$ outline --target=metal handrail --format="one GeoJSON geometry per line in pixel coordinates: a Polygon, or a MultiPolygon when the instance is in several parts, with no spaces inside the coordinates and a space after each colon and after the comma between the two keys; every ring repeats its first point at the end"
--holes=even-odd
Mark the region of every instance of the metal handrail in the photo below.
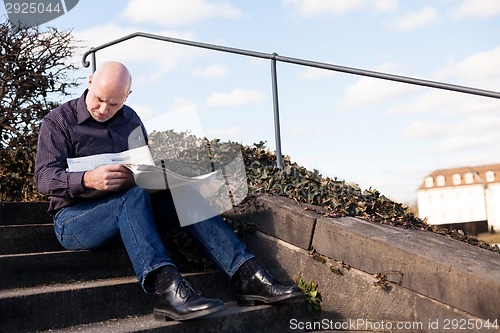
{"type": "Polygon", "coordinates": [[[92,48],[83,54],[82,63],[84,67],[89,67],[90,64],[87,60],[87,56],[92,55],[92,73],[96,68],[96,52],[100,50],[128,40],[136,37],[140,37],[196,47],[229,53],[271,60],[271,72],[273,103],[275,135],[275,140],[277,160],[277,167],[283,168],[283,160],[281,150],[278,93],[276,61],[306,66],[363,76],[393,81],[434,88],[500,99],[500,92],[486,90],[434,81],[420,79],[361,69],[336,65],[296,58],[281,56],[276,53],[266,53],[205,43],[140,32],[136,32],[92,48]]]}

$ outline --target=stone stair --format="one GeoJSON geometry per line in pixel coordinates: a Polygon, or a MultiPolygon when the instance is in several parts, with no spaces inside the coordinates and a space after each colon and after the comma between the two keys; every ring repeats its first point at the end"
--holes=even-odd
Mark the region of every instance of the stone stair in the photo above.
{"type": "Polygon", "coordinates": [[[207,297],[223,299],[227,305],[227,310],[204,318],[187,322],[162,322],[154,319],[152,313],[153,305],[152,296],[143,291],[137,281],[125,251],[120,249],[106,252],[68,251],[61,247],[54,236],[53,224],[46,212],[47,203],[0,203],[0,332],[39,332],[44,331],[59,332],[150,332],[213,332],[280,331],[279,327],[287,327],[290,315],[303,313],[305,308],[301,302],[292,305],[240,307],[235,304],[233,291],[222,276],[215,272],[191,273],[185,274],[186,278],[207,297]]]}
{"type": "Polygon", "coordinates": [[[220,274],[213,272],[184,274],[205,296],[223,299],[227,305],[227,311],[187,322],[160,322],[153,319],[151,295],[143,293],[133,274],[128,258],[123,250],[102,253],[65,251],[57,242],[53,234],[52,223],[45,212],[47,204],[0,204],[0,332],[275,332],[428,332],[433,333],[457,331],[452,324],[466,325],[469,332],[500,332],[500,255],[486,250],[426,231],[405,229],[374,223],[351,217],[330,218],[322,216],[314,207],[307,207],[287,198],[262,195],[249,207],[228,218],[256,224],[257,232],[246,235],[245,242],[261,263],[280,281],[288,283],[300,273],[306,281],[313,280],[318,283],[323,300],[320,313],[309,315],[302,301],[292,305],[241,307],[235,305],[233,291],[220,274]]]}

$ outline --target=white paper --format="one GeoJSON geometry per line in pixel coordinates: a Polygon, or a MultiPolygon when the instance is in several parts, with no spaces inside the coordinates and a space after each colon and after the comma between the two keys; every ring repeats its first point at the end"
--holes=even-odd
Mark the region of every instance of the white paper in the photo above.
{"type": "Polygon", "coordinates": [[[118,153],[112,153],[98,154],[84,157],[72,158],[67,158],[68,170],[69,172],[86,171],[91,170],[103,165],[116,164],[131,164],[154,165],[154,162],[148,146],[144,146],[137,148],[118,153]]]}
{"type": "MultiPolygon", "coordinates": [[[[229,210],[244,199],[248,191],[243,160],[241,154],[230,163],[219,170],[195,177],[189,177],[177,174],[165,168],[154,165],[154,161],[148,146],[144,146],[119,153],[100,154],[84,157],[67,159],[68,171],[73,172],[91,170],[103,165],[114,164],[122,164],[133,172],[136,185],[145,189],[150,193],[170,188],[181,226],[193,224],[205,220],[229,210]]],[[[106,194],[106,191],[95,191],[87,195],[91,198],[106,194]]]]}
{"type": "Polygon", "coordinates": [[[214,182],[219,172],[215,171],[210,173],[194,177],[189,177],[177,174],[167,169],[158,166],[139,164],[125,164],[124,166],[131,170],[134,174],[136,185],[148,190],[160,190],[174,187],[189,182],[210,184],[208,183],[214,182]]]}
{"type": "Polygon", "coordinates": [[[202,175],[194,177],[188,177],[177,174],[167,169],[161,167],[155,166],[150,150],[148,146],[145,146],[118,153],[111,153],[99,154],[76,158],[67,158],[68,171],[73,172],[91,170],[103,165],[116,164],[120,164],[126,167],[132,171],[137,185],[147,190],[159,190],[166,189],[181,185],[187,182],[193,182],[195,187],[201,190],[208,186],[213,187],[219,187],[225,184],[221,180],[217,181],[216,178],[220,178],[219,171],[212,172],[202,175]]]}

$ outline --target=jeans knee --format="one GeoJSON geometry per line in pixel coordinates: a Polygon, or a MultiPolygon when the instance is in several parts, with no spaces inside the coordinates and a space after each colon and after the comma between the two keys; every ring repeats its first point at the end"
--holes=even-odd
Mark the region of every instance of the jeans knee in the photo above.
{"type": "Polygon", "coordinates": [[[131,199],[136,199],[143,200],[145,199],[149,201],[149,196],[148,192],[144,189],[140,187],[136,186],[134,186],[132,187],[126,191],[123,197],[126,199],[130,198],[131,199]]]}

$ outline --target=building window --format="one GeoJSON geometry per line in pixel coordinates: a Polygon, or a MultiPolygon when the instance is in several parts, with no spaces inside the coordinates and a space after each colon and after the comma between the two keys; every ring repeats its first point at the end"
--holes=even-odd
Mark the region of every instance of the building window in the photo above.
{"type": "Polygon", "coordinates": [[[433,187],[434,183],[433,185],[433,178],[431,177],[426,177],[425,182],[425,187],[433,187]]]}
{"type": "Polygon", "coordinates": [[[465,183],[469,184],[473,183],[473,178],[474,178],[472,173],[468,172],[470,173],[466,173],[464,179],[465,177],[465,183]]]}
{"type": "Polygon", "coordinates": [[[485,175],[486,175],[486,181],[489,182],[493,182],[495,179],[495,173],[492,171],[487,171],[485,175]]]}
{"type": "Polygon", "coordinates": [[[458,185],[461,184],[461,178],[460,174],[454,174],[452,178],[453,183],[454,185],[458,185]]]}
{"type": "Polygon", "coordinates": [[[437,186],[444,186],[445,184],[445,177],[441,175],[439,176],[437,176],[436,179],[437,186]]]}

